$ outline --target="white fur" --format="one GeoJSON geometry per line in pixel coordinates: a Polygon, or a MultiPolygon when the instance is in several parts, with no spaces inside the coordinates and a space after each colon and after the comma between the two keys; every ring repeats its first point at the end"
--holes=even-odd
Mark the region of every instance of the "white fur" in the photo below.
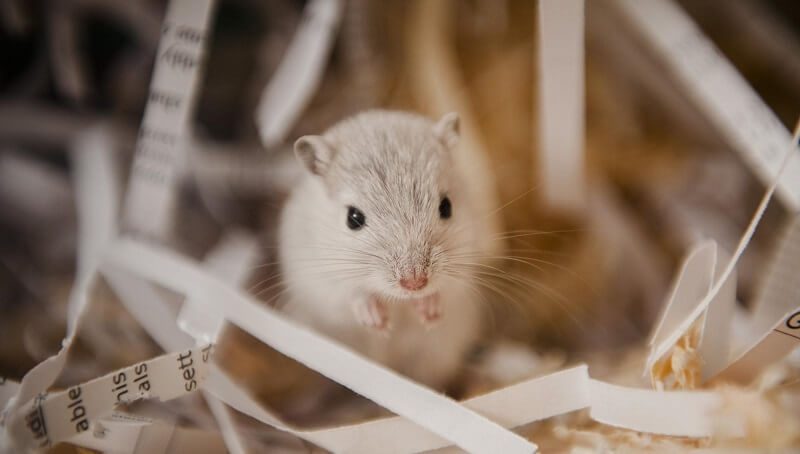
{"type": "Polygon", "coordinates": [[[321,136],[299,139],[298,156],[310,171],[294,189],[282,213],[279,238],[281,266],[288,297],[284,308],[289,315],[347,344],[358,351],[429,386],[441,386],[451,379],[480,332],[479,303],[472,277],[464,270],[459,278],[446,277],[443,273],[454,250],[460,254],[488,253],[477,249],[486,213],[480,213],[468,198],[468,183],[458,171],[457,118],[450,114],[436,124],[416,114],[371,110],[341,122],[321,136]],[[425,272],[429,278],[428,286],[416,293],[405,290],[398,285],[399,278],[410,271],[425,272]],[[346,226],[347,206],[357,206],[366,215],[366,226],[355,232],[346,226]],[[368,303],[375,296],[388,303],[384,314],[391,328],[386,333],[376,329],[382,313],[368,303]],[[444,194],[452,201],[452,218],[440,219],[438,207],[444,194]],[[421,322],[421,314],[440,319],[432,325],[421,322]],[[324,149],[315,155],[315,145],[324,144],[324,149]],[[440,307],[425,305],[438,299],[440,307]]]}

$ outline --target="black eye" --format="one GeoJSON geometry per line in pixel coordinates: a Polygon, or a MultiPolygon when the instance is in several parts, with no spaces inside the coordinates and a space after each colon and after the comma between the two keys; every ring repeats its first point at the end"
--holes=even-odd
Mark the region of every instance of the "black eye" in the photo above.
{"type": "Polygon", "coordinates": [[[365,224],[365,215],[358,209],[353,206],[348,207],[347,222],[347,226],[352,230],[358,230],[362,228],[365,224]]]}
{"type": "Polygon", "coordinates": [[[439,214],[442,219],[447,219],[451,217],[452,213],[452,209],[450,200],[445,196],[441,201],[439,207],[439,214]]]}

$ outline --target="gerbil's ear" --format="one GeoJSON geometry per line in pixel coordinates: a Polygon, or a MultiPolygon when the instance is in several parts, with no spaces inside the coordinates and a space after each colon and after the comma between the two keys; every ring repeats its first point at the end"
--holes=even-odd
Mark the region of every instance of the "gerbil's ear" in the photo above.
{"type": "Polygon", "coordinates": [[[459,138],[459,115],[455,112],[451,112],[444,115],[434,126],[434,132],[438,139],[448,148],[454,147],[459,138]]]}
{"type": "Polygon", "coordinates": [[[295,154],[303,164],[311,173],[322,176],[327,171],[334,154],[334,149],[322,136],[308,135],[299,138],[294,145],[294,150],[295,154]]]}

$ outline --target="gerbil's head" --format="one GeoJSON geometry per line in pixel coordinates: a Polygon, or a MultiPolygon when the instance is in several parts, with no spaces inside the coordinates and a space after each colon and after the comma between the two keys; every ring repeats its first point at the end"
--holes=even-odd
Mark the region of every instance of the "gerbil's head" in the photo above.
{"type": "Polygon", "coordinates": [[[448,257],[466,241],[463,225],[469,221],[463,204],[469,203],[463,196],[452,157],[458,137],[458,116],[454,113],[447,114],[435,123],[414,114],[383,111],[369,111],[339,123],[321,136],[305,136],[295,142],[295,153],[307,169],[324,188],[326,210],[314,217],[320,224],[316,231],[347,257],[337,256],[336,260],[354,276],[365,290],[393,299],[418,298],[438,291],[447,275],[448,257]]]}

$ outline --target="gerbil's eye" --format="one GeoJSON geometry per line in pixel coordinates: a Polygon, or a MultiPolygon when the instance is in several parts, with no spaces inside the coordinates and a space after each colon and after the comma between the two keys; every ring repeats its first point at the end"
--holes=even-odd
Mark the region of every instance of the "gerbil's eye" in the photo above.
{"type": "Polygon", "coordinates": [[[347,226],[352,230],[358,230],[362,228],[365,224],[365,215],[358,209],[352,206],[348,206],[347,222],[347,226]]]}
{"type": "Polygon", "coordinates": [[[448,197],[444,197],[441,201],[439,207],[439,214],[442,219],[447,219],[451,217],[452,213],[452,208],[451,203],[448,197]]]}

